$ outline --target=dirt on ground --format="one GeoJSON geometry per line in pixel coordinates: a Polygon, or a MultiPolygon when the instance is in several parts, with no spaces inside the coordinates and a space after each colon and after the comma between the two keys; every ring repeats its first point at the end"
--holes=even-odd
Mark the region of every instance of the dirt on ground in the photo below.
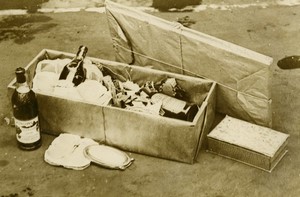
{"type": "Polygon", "coordinates": [[[43,161],[43,154],[55,137],[43,134],[43,144],[41,148],[32,152],[26,152],[18,150],[15,141],[15,129],[9,125],[7,117],[11,117],[11,110],[10,101],[7,97],[7,86],[14,76],[14,70],[20,66],[25,67],[43,48],[75,53],[79,45],[84,44],[89,47],[89,56],[110,60],[114,60],[114,52],[105,14],[95,13],[82,11],[74,13],[39,13],[16,16],[0,16],[0,50],[1,68],[0,79],[1,118],[0,131],[2,136],[0,140],[0,196],[220,196],[298,196],[300,192],[300,158],[299,154],[300,142],[299,130],[300,126],[300,69],[282,70],[275,64],[285,56],[300,55],[299,39],[300,6],[287,6],[271,5],[266,8],[253,6],[245,8],[233,8],[228,10],[212,9],[207,9],[201,12],[155,12],[150,14],[175,22],[180,17],[188,16],[196,22],[189,27],[275,58],[272,67],[272,82],[270,86],[272,93],[273,128],[280,131],[290,134],[289,151],[271,174],[252,167],[202,151],[200,152],[197,162],[192,165],[131,153],[130,154],[135,160],[134,164],[125,171],[108,170],[94,165],[83,171],[68,170],[63,168],[50,166],[43,161]]]}

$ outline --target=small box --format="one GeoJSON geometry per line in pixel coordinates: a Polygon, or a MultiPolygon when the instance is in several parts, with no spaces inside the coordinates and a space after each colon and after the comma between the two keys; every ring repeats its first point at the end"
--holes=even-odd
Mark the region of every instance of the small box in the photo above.
{"type": "MultiPolygon", "coordinates": [[[[214,120],[214,111],[216,99],[215,91],[216,85],[214,81],[186,76],[137,66],[90,57],[85,57],[96,64],[101,64],[107,66],[116,73],[126,76],[130,76],[131,80],[141,85],[147,80],[159,81],[167,77],[172,77],[177,79],[179,85],[186,90],[189,98],[198,104],[199,108],[198,112],[192,122],[135,112],[115,107],[97,105],[87,102],[71,100],[40,92],[36,92],[39,106],[39,114],[41,131],[49,134],[58,135],[61,133],[70,133],[94,139],[104,144],[114,146],[124,150],[167,159],[179,161],[187,163],[193,163],[197,156],[203,140],[202,133],[207,133],[214,120]]],[[[29,74],[29,78],[32,79],[34,75],[36,67],[39,61],[47,59],[68,58],[73,58],[75,54],[52,50],[44,49],[25,67],[29,74]]],[[[8,86],[8,95],[10,98],[15,88],[16,79],[14,79],[8,86]]]]}
{"type": "Polygon", "coordinates": [[[228,116],[226,116],[208,135],[208,151],[209,151],[228,158],[233,159],[252,166],[271,172],[287,151],[287,146],[289,135],[287,134],[276,131],[269,128],[257,125],[228,116]]]}

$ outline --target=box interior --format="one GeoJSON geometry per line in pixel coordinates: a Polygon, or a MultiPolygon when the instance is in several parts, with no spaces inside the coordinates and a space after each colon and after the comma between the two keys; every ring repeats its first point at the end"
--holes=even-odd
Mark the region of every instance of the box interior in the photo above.
{"type": "MultiPolygon", "coordinates": [[[[100,142],[117,147],[124,150],[135,152],[157,157],[189,163],[193,163],[201,147],[202,140],[199,140],[203,130],[207,133],[214,118],[213,113],[215,104],[215,82],[209,80],[181,75],[122,63],[109,61],[91,57],[87,57],[100,68],[103,66],[109,68],[111,72],[117,74],[120,80],[132,80],[140,85],[149,80],[158,81],[168,77],[174,77],[181,88],[185,89],[187,93],[187,101],[195,103],[199,106],[199,110],[192,122],[170,118],[145,114],[115,107],[105,106],[98,106],[89,102],[59,98],[54,95],[37,92],[39,102],[42,106],[41,109],[43,132],[56,135],[60,133],[67,132],[95,139],[100,142]],[[121,121],[116,125],[116,120],[121,121]],[[87,113],[82,113],[82,111],[87,111],[87,113]],[[126,124],[126,120],[131,121],[126,124]],[[155,131],[150,128],[155,128],[155,131]]],[[[76,54],[44,49],[25,67],[31,80],[33,78],[36,66],[38,62],[45,59],[68,58],[72,58],[76,54]]],[[[15,79],[8,85],[8,94],[12,94],[16,82],[15,79]]]]}

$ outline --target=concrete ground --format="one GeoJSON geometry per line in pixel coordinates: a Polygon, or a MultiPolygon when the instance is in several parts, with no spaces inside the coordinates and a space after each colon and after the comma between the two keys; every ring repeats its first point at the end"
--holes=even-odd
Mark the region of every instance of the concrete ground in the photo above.
{"type": "Polygon", "coordinates": [[[15,142],[15,129],[7,124],[6,117],[11,117],[11,109],[10,102],[6,95],[7,91],[7,86],[14,76],[14,71],[16,67],[27,65],[33,57],[44,48],[70,52],[76,52],[79,45],[84,44],[89,47],[88,55],[105,59],[114,60],[114,52],[112,47],[105,14],[87,12],[34,14],[15,16],[0,16],[0,59],[1,68],[0,77],[1,119],[0,130],[1,134],[0,143],[0,196],[92,196],[222,196],[292,196],[300,196],[300,156],[299,152],[300,146],[299,126],[300,122],[300,70],[281,70],[275,65],[278,60],[289,55],[300,55],[300,33],[300,6],[284,6],[276,4],[271,4],[264,8],[260,6],[253,6],[245,8],[233,8],[226,10],[209,8],[199,12],[193,12],[151,13],[157,16],[173,21],[179,17],[188,16],[197,22],[191,28],[243,46],[274,58],[272,69],[273,82],[271,86],[274,129],[290,134],[289,151],[271,174],[252,167],[202,151],[200,152],[197,163],[191,165],[132,153],[128,153],[135,159],[134,164],[124,171],[110,170],[93,165],[82,171],[69,170],[61,167],[53,167],[43,161],[43,154],[55,137],[43,133],[43,145],[37,151],[25,152],[18,149],[15,142]]]}

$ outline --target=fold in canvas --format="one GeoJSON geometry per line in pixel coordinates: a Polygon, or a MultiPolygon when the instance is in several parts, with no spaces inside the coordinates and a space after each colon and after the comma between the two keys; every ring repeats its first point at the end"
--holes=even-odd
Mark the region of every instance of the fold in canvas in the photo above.
{"type": "Polygon", "coordinates": [[[184,27],[178,23],[167,21],[132,8],[117,4],[110,1],[106,1],[106,11],[117,59],[119,61],[131,64],[178,73],[200,77],[213,80],[218,83],[218,102],[216,107],[217,111],[258,124],[267,126],[271,126],[271,98],[269,85],[270,83],[270,75],[269,68],[273,61],[273,59],[269,57],[239,46],[194,30],[184,27]]]}

